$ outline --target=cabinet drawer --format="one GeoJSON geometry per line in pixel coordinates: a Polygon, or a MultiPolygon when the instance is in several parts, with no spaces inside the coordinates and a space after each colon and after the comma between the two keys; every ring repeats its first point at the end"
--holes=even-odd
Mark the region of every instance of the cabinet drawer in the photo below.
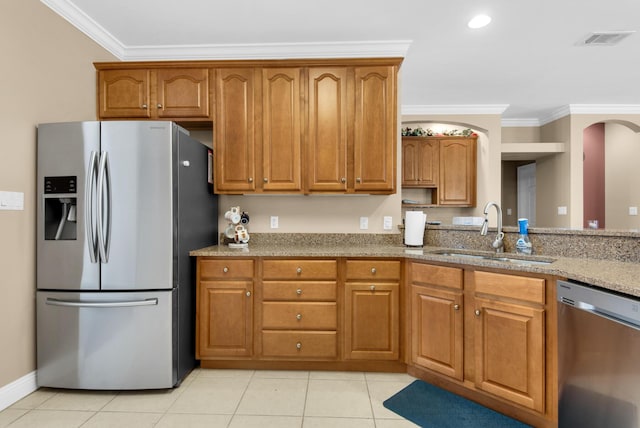
{"type": "Polygon", "coordinates": [[[278,357],[335,358],[337,355],[337,343],[335,331],[302,331],[298,332],[284,331],[262,331],[262,355],[269,357],[278,357]]]}
{"type": "Polygon", "coordinates": [[[262,329],[280,329],[335,330],[337,326],[337,312],[336,303],[313,302],[301,303],[295,302],[291,303],[287,302],[264,302],[262,306],[263,312],[263,318],[262,329]]]}
{"type": "Polygon", "coordinates": [[[536,278],[477,271],[474,272],[475,286],[475,292],[489,294],[521,300],[529,302],[545,304],[545,280],[541,278],[536,278]]]}
{"type": "Polygon", "coordinates": [[[265,260],[263,263],[263,279],[337,279],[337,262],[334,260],[265,260]]]}
{"type": "Polygon", "coordinates": [[[355,279],[379,280],[392,279],[400,279],[400,261],[365,260],[348,260],[346,263],[346,276],[348,280],[355,279]]]}
{"type": "Polygon", "coordinates": [[[462,269],[439,266],[417,263],[411,263],[411,283],[434,285],[457,289],[463,289],[463,271],[462,269]]]}
{"type": "Polygon", "coordinates": [[[199,269],[199,275],[201,279],[249,278],[253,278],[254,274],[254,260],[222,259],[209,259],[205,258],[200,260],[199,269]]]}
{"type": "Polygon", "coordinates": [[[307,301],[336,301],[337,295],[337,283],[333,281],[320,282],[304,281],[291,281],[287,282],[269,281],[263,282],[263,300],[284,300],[307,301]]]}

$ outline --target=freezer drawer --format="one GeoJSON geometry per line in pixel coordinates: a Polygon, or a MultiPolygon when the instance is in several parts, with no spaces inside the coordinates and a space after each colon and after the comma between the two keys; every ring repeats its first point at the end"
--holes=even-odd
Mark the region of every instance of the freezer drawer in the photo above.
{"type": "Polygon", "coordinates": [[[37,292],[37,382],[39,386],[81,389],[145,389],[170,388],[176,384],[177,379],[172,342],[173,332],[173,302],[175,291],[164,291],[148,292],[37,292]]]}

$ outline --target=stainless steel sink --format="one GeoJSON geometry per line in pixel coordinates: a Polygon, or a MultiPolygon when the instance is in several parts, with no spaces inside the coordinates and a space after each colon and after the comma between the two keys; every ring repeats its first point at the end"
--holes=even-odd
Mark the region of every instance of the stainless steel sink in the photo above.
{"type": "Polygon", "coordinates": [[[456,250],[440,250],[432,252],[430,254],[458,258],[479,259],[484,260],[510,263],[520,265],[547,265],[553,263],[555,260],[538,258],[534,259],[515,255],[513,256],[507,255],[503,253],[492,253],[490,254],[486,253],[468,252],[456,250]]]}

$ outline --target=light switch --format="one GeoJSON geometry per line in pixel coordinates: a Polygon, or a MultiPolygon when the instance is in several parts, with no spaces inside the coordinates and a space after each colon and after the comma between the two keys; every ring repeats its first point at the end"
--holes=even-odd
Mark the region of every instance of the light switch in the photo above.
{"type": "Polygon", "coordinates": [[[20,192],[0,191],[0,210],[24,210],[24,193],[20,192]]]}
{"type": "Polygon", "coordinates": [[[383,219],[383,229],[386,230],[392,230],[393,226],[392,222],[393,224],[392,216],[384,216],[383,219]]]}
{"type": "Polygon", "coordinates": [[[278,229],[279,227],[279,217],[277,216],[271,216],[270,219],[270,225],[271,229],[278,229]]]}
{"type": "Polygon", "coordinates": [[[632,206],[633,207],[629,207],[629,215],[632,216],[637,216],[638,214],[638,207],[632,206]]]}
{"type": "Polygon", "coordinates": [[[368,217],[360,217],[360,228],[361,230],[365,230],[368,229],[368,217]]]}
{"type": "Polygon", "coordinates": [[[567,215],[567,207],[565,206],[559,206],[558,209],[558,215],[567,215]]]}

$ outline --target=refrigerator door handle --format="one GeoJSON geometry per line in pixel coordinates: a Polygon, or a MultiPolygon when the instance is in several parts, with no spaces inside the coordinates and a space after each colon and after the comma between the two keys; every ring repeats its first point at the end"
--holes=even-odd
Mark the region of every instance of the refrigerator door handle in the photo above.
{"type": "Polygon", "coordinates": [[[141,300],[123,301],[115,301],[109,302],[101,301],[97,302],[87,301],[73,301],[51,298],[47,298],[45,302],[47,305],[67,307],[77,307],[100,308],[130,307],[141,306],[158,306],[158,299],[154,298],[141,300]]]}
{"type": "Polygon", "coordinates": [[[95,188],[97,169],[97,152],[91,150],[89,165],[87,172],[85,192],[85,229],[87,237],[87,242],[91,263],[96,263],[98,251],[96,245],[96,230],[94,218],[95,188]]]}
{"type": "Polygon", "coordinates": [[[98,197],[97,201],[98,221],[98,238],[100,258],[103,263],[107,263],[109,255],[111,227],[111,213],[112,209],[111,204],[111,185],[110,168],[108,152],[102,151],[100,158],[100,162],[98,182],[98,197]],[[105,201],[105,189],[106,191],[106,214],[104,205],[105,201]]]}

